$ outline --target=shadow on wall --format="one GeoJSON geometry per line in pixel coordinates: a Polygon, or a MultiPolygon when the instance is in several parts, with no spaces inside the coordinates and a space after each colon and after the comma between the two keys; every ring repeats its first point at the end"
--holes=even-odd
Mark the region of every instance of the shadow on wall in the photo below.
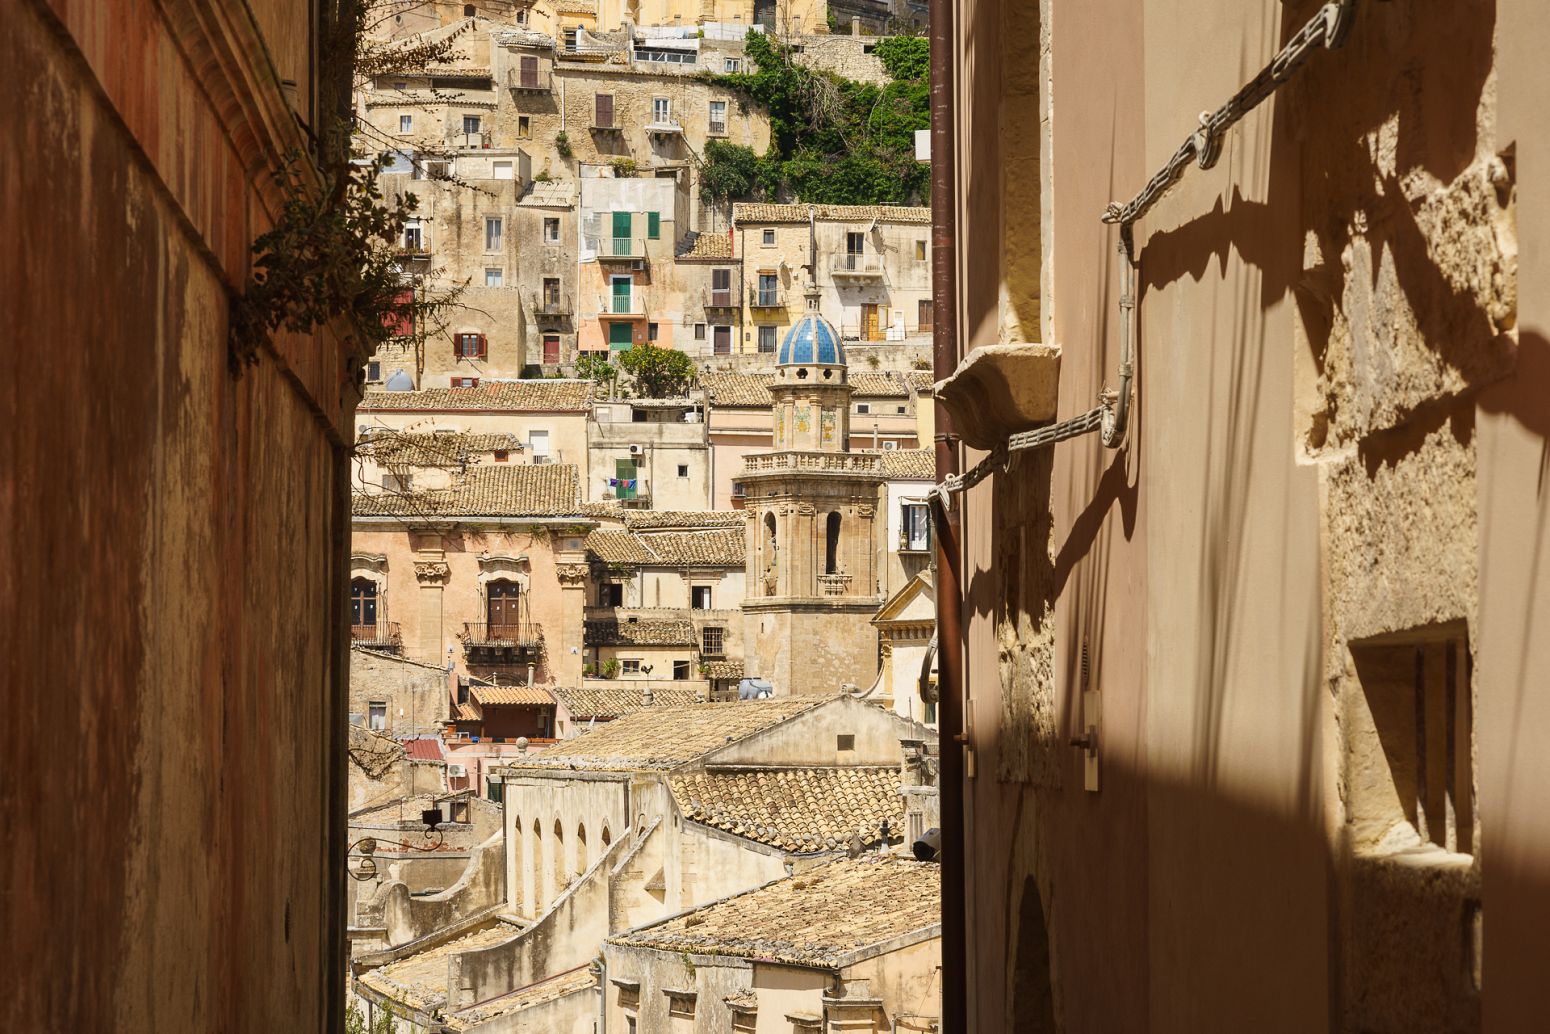
{"type": "Polygon", "coordinates": [[[420,939],[501,903],[505,898],[503,883],[504,879],[503,832],[498,832],[473,849],[463,875],[450,887],[438,894],[421,896],[412,895],[409,886],[399,876],[400,863],[393,863],[389,879],[373,898],[372,908],[381,908],[387,930],[387,944],[397,947],[420,939]]]}

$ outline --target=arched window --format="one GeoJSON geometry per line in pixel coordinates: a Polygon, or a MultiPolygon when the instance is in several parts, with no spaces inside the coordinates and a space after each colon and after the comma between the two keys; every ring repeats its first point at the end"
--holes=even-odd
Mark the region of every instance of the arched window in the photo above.
{"type": "Polygon", "coordinates": [[[503,639],[518,640],[520,636],[520,619],[521,589],[519,583],[506,579],[495,579],[486,584],[488,634],[491,639],[503,639]]]}
{"type": "Polygon", "coordinates": [[[602,850],[605,854],[611,843],[611,833],[609,827],[605,824],[602,830],[601,837],[601,842],[602,850]]]}
{"type": "Polygon", "coordinates": [[[578,823],[576,848],[575,871],[578,876],[584,872],[587,866],[587,836],[584,823],[578,823]]]}
{"type": "Polygon", "coordinates": [[[374,638],[378,615],[378,588],[376,582],[368,578],[358,577],[351,581],[351,616],[352,638],[374,638]]]}
{"type": "Polygon", "coordinates": [[[838,559],[842,520],[841,515],[837,510],[829,513],[826,524],[826,535],[825,574],[838,574],[838,559]]]}
{"type": "Polygon", "coordinates": [[[776,519],[773,512],[767,512],[764,519],[765,539],[764,558],[765,562],[762,578],[765,596],[776,596],[778,588],[778,548],[776,519]]]}
{"type": "Polygon", "coordinates": [[[464,17],[475,17],[477,12],[475,4],[465,4],[463,10],[464,17]]]}

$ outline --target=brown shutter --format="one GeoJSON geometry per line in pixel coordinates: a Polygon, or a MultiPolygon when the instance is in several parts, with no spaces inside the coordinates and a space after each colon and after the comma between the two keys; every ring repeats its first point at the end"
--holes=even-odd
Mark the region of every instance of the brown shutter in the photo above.
{"type": "Polygon", "coordinates": [[[487,358],[487,337],[483,334],[477,335],[477,350],[479,358],[487,358]]]}
{"type": "Polygon", "coordinates": [[[595,95],[596,107],[596,125],[601,128],[611,128],[613,124],[613,95],[600,93],[595,95]]]}

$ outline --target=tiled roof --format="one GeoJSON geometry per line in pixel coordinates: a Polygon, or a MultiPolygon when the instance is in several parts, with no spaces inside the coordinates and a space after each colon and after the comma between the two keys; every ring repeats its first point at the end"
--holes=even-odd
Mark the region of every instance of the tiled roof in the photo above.
{"type": "Polygon", "coordinates": [[[776,725],[826,702],[831,698],[815,696],[790,696],[766,700],[697,704],[677,707],[657,706],[625,715],[595,730],[515,762],[517,767],[613,770],[652,770],[673,768],[703,756],[727,744],[776,725]]]}
{"type": "Polygon", "coordinates": [[[680,916],[608,939],[610,943],[682,953],[733,956],[821,968],[838,968],[848,955],[918,933],[923,938],[940,932],[940,865],[871,854],[857,859],[840,859],[680,916]]]}
{"type": "Polygon", "coordinates": [[[715,680],[741,679],[744,675],[744,663],[740,661],[706,661],[703,665],[705,678],[715,680]]]}
{"type": "Polygon", "coordinates": [[[570,713],[572,721],[598,720],[607,721],[653,706],[674,707],[695,704],[703,689],[653,688],[653,704],[645,705],[642,690],[614,688],[595,688],[584,686],[580,688],[555,688],[554,694],[570,713]]]}
{"type": "Polygon", "coordinates": [[[436,410],[567,411],[584,411],[588,409],[593,383],[585,380],[535,380],[485,383],[473,388],[430,388],[406,392],[368,391],[357,410],[363,411],[436,410]]]}
{"type": "Polygon", "coordinates": [[[712,527],[742,527],[746,521],[743,512],[735,510],[695,511],[647,510],[624,511],[623,518],[627,528],[633,529],[678,528],[696,529],[712,527]]]}
{"type": "Polygon", "coordinates": [[[773,382],[774,376],[767,374],[720,373],[700,373],[699,380],[701,387],[707,391],[712,399],[712,405],[722,407],[751,407],[768,408],[773,404],[768,388],[773,382]]]}
{"type": "Polygon", "coordinates": [[[544,689],[536,686],[516,685],[493,686],[471,681],[469,688],[476,701],[481,705],[552,706],[555,702],[554,697],[544,689]]]}
{"type": "Polygon", "coordinates": [[[642,535],[641,540],[656,557],[655,563],[674,566],[742,567],[745,563],[745,535],[742,528],[709,530],[693,532],[658,532],[642,535]]]}
{"type": "Polygon", "coordinates": [[[593,991],[597,985],[596,976],[591,966],[582,966],[478,1004],[454,1014],[445,1021],[445,1030],[460,1032],[469,1030],[498,1018],[575,994],[593,991]]]}
{"type": "Polygon", "coordinates": [[[908,398],[908,392],[900,374],[889,372],[851,371],[848,378],[854,396],[864,398],[908,398]]]}
{"type": "Polygon", "coordinates": [[[746,838],[797,853],[844,849],[851,836],[859,834],[866,846],[881,841],[881,823],[887,820],[892,836],[902,834],[904,813],[898,769],[832,767],[725,772],[696,772],[670,777],[671,790],[684,816],[746,838]]]}
{"type": "Polygon", "coordinates": [[[435,737],[422,737],[402,741],[408,756],[411,760],[434,761],[443,761],[445,757],[440,739],[435,737]]]}
{"type": "Polygon", "coordinates": [[[415,953],[364,974],[359,978],[362,983],[393,1000],[416,1010],[429,1011],[445,1005],[447,999],[448,961],[452,955],[490,947],[514,939],[519,931],[515,926],[499,922],[493,925],[420,952],[415,953]]]}
{"type": "Polygon", "coordinates": [[[466,703],[458,703],[456,706],[456,712],[455,719],[461,721],[476,721],[480,720],[481,716],[477,709],[471,704],[466,703]]]}
{"type": "Polygon", "coordinates": [[[554,47],[554,38],[546,34],[519,27],[505,29],[493,34],[495,41],[501,45],[508,46],[535,47],[554,47]]]}
{"type": "Polygon", "coordinates": [[[678,251],[676,257],[682,259],[731,259],[733,255],[732,241],[728,234],[716,232],[697,232],[686,238],[683,247],[678,251]]]}
{"type": "Polygon", "coordinates": [[[918,395],[930,395],[935,382],[934,374],[928,370],[911,370],[904,375],[909,388],[918,395]]]}
{"type": "Polygon", "coordinates": [[[585,621],[585,645],[692,646],[699,643],[693,625],[689,620],[660,620],[640,619],[620,621],[604,619],[585,621]]]}
{"type": "Polygon", "coordinates": [[[527,193],[518,201],[519,206],[550,208],[569,208],[575,206],[577,195],[577,189],[574,181],[564,180],[555,180],[544,182],[534,182],[527,193]]]}
{"type": "Polygon", "coordinates": [[[819,220],[849,222],[869,222],[874,219],[881,222],[929,225],[931,221],[930,207],[828,205],[735,203],[733,213],[733,223],[808,223],[810,208],[816,209],[816,216],[819,220]]]}
{"type": "Polygon", "coordinates": [[[401,492],[353,493],[353,512],[355,516],[452,517],[506,517],[571,516],[579,514],[577,468],[569,464],[513,464],[476,467],[455,475],[449,487],[401,492]]]}
{"type": "Polygon", "coordinates": [[[596,14],[596,5],[595,0],[555,0],[554,5],[555,12],[561,14],[596,14]]]}
{"type": "Polygon", "coordinates": [[[513,433],[479,433],[443,432],[439,433],[407,432],[379,428],[358,444],[357,451],[363,455],[370,455],[383,464],[399,464],[411,466],[455,466],[470,456],[502,450],[519,450],[525,444],[513,433]]]}
{"type": "Polygon", "coordinates": [[[590,532],[585,541],[586,550],[605,564],[632,565],[650,564],[655,555],[641,542],[640,538],[629,531],[621,529],[598,529],[590,532]]]}
{"type": "Polygon", "coordinates": [[[933,449],[909,449],[889,450],[882,453],[882,466],[886,478],[893,480],[921,480],[935,482],[936,478],[935,459],[933,449]]]}

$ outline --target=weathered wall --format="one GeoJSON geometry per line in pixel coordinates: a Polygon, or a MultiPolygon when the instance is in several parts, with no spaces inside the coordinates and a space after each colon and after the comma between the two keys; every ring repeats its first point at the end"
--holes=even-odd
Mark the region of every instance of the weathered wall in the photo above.
{"type": "Polygon", "coordinates": [[[350,713],[369,716],[371,703],[380,702],[386,704],[385,734],[402,739],[440,733],[450,717],[451,698],[447,672],[440,666],[421,663],[365,649],[351,649],[349,707],[350,713]]]}
{"type": "Polygon", "coordinates": [[[9,966],[3,1025],[51,1030],[261,1031],[334,1029],[340,1002],[344,712],[342,599],[344,430],[355,396],[349,352],[326,338],[286,338],[234,371],[226,351],[228,294],[246,280],[249,246],[276,207],[269,180],[283,150],[305,146],[277,79],[296,79],[299,111],[312,106],[310,7],[302,2],[64,4],[30,0],[5,5],[0,74],[9,100],[0,116],[0,220],[18,244],[0,256],[8,344],[0,350],[0,518],[0,633],[7,697],[1,721],[11,749],[1,799],[13,821],[0,869],[6,915],[0,949],[9,966]],[[71,743],[69,766],[58,766],[60,743],[71,743]]]}

